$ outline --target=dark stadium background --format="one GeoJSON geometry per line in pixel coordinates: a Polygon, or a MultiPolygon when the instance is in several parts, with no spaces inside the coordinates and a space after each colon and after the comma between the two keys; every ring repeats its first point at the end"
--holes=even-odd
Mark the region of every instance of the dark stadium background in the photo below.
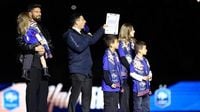
{"type": "MultiPolygon", "coordinates": [[[[195,0],[108,0],[37,0],[37,3],[42,3],[42,21],[49,31],[51,35],[54,47],[53,52],[54,56],[53,60],[49,60],[49,66],[52,77],[50,80],[50,84],[56,84],[60,82],[64,84],[64,89],[67,89],[70,85],[69,75],[67,71],[66,48],[62,35],[67,30],[68,26],[67,20],[69,15],[74,11],[71,8],[72,5],[76,5],[78,10],[82,11],[87,21],[92,33],[105,23],[106,13],[120,13],[120,25],[125,22],[129,22],[133,24],[136,32],[135,37],[137,39],[146,41],[148,45],[148,53],[147,57],[149,60],[153,74],[152,89],[158,88],[159,84],[165,84],[170,85],[176,82],[186,80],[199,80],[199,57],[200,57],[199,53],[200,23],[200,4],[195,0]]],[[[25,10],[27,5],[34,1],[28,0],[7,0],[5,1],[1,1],[0,13],[1,23],[1,40],[0,38],[1,46],[1,69],[0,73],[1,75],[0,82],[20,82],[20,65],[16,60],[17,51],[15,41],[16,36],[17,38],[16,27],[16,17],[20,12],[25,10]]],[[[91,47],[94,64],[93,69],[94,80],[94,85],[100,86],[102,73],[102,57],[105,49],[102,38],[99,42],[91,47]]]]}

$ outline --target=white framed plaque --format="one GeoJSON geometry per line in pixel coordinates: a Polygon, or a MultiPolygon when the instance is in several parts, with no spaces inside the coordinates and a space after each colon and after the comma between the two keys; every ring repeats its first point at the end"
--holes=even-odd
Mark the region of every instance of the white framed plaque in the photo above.
{"type": "Polygon", "coordinates": [[[114,13],[107,13],[106,18],[106,25],[108,25],[105,29],[105,34],[112,34],[117,35],[118,33],[119,24],[120,14],[114,13]]]}

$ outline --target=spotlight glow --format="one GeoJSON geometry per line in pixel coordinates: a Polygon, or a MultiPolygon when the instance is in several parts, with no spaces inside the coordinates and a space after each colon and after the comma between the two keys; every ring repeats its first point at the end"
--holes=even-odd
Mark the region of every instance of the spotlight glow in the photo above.
{"type": "Polygon", "coordinates": [[[71,10],[76,10],[77,8],[77,6],[75,5],[71,5],[71,10]]]}

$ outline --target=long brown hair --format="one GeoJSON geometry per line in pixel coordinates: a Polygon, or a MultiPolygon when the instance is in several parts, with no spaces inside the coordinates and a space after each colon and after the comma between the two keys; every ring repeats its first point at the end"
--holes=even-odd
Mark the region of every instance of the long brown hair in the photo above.
{"type": "Polygon", "coordinates": [[[30,20],[30,18],[28,12],[22,12],[18,15],[17,20],[17,31],[19,35],[24,35],[26,32],[29,26],[30,20]]]}
{"type": "Polygon", "coordinates": [[[119,34],[119,40],[125,40],[127,42],[131,40],[134,40],[135,42],[135,38],[133,37],[131,37],[130,33],[133,29],[134,31],[133,25],[132,25],[129,23],[125,23],[121,26],[119,34]]]}

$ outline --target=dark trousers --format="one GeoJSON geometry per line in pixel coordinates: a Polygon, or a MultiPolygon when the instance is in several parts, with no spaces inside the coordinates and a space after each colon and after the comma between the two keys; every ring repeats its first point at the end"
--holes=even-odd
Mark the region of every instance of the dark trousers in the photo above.
{"type": "Polygon", "coordinates": [[[82,74],[72,74],[71,76],[72,82],[72,86],[71,93],[68,106],[68,112],[75,112],[77,101],[77,100],[79,96],[80,92],[82,92],[82,97],[81,102],[82,100],[81,104],[82,102],[81,106],[82,112],[89,112],[90,110],[91,97],[92,89],[92,78],[84,75],[82,74]]]}
{"type": "Polygon", "coordinates": [[[119,92],[105,92],[104,90],[104,112],[118,112],[118,108],[119,98],[119,92]]]}
{"type": "Polygon", "coordinates": [[[30,77],[30,82],[27,82],[26,94],[26,98],[27,112],[47,112],[48,108],[47,103],[48,87],[48,80],[42,77],[42,69],[32,68],[30,70],[29,79],[30,77]]]}
{"type": "Polygon", "coordinates": [[[135,93],[133,93],[133,100],[134,108],[133,112],[150,112],[150,98],[149,94],[147,94],[143,96],[137,96],[137,94],[135,93]]]}
{"type": "Polygon", "coordinates": [[[124,90],[123,94],[121,91],[120,94],[120,112],[130,112],[129,104],[130,96],[130,90],[129,85],[127,81],[128,80],[124,80],[124,83],[122,87],[124,90]]]}

